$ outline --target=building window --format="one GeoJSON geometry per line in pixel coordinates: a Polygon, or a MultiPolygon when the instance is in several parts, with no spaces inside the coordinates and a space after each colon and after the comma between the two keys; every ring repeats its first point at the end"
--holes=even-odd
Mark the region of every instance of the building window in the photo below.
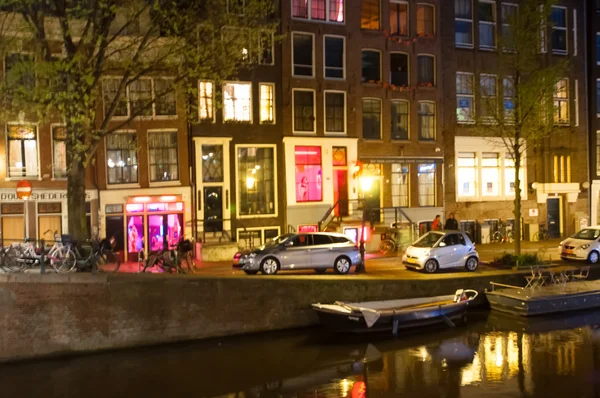
{"type": "Polygon", "coordinates": [[[223,182],[223,145],[202,145],[202,182],[223,182]]]}
{"type": "Polygon", "coordinates": [[[274,41],[274,34],[270,32],[261,32],[259,39],[259,43],[258,54],[259,58],[258,60],[259,64],[266,65],[273,65],[274,41]]]}
{"type": "Polygon", "coordinates": [[[28,91],[34,90],[36,81],[34,68],[33,65],[35,62],[35,57],[29,54],[17,53],[9,53],[4,58],[4,78],[7,84],[13,91],[21,88],[28,91]]]}
{"type": "Polygon", "coordinates": [[[225,83],[223,86],[223,120],[226,121],[251,122],[252,118],[251,99],[251,83],[225,83]]]}
{"type": "Polygon", "coordinates": [[[506,3],[501,3],[501,31],[503,47],[503,50],[508,51],[513,51],[515,48],[515,44],[512,37],[512,31],[511,24],[514,22],[517,15],[518,7],[516,4],[506,3]]]}
{"type": "Polygon", "coordinates": [[[200,121],[214,121],[214,97],[213,82],[209,81],[199,81],[199,117],[200,121]]]}
{"type": "Polygon", "coordinates": [[[481,74],[480,77],[481,108],[481,114],[482,118],[491,121],[495,121],[495,117],[497,113],[496,109],[497,105],[496,98],[496,75],[491,75],[481,74]]]}
{"type": "Polygon", "coordinates": [[[600,32],[597,32],[596,35],[596,61],[597,65],[600,65],[600,32]]]}
{"type": "Polygon", "coordinates": [[[315,128],[314,124],[315,120],[314,113],[314,91],[298,90],[293,90],[293,101],[294,123],[294,131],[299,132],[314,132],[315,128]]]}
{"type": "Polygon", "coordinates": [[[599,176],[600,176],[600,130],[597,130],[596,135],[596,175],[599,176]]]}
{"type": "Polygon", "coordinates": [[[418,118],[419,140],[435,140],[435,103],[431,102],[418,102],[418,118]]]}
{"type": "Polygon", "coordinates": [[[129,106],[131,115],[135,115],[152,116],[152,107],[150,106],[152,101],[152,83],[151,79],[139,79],[128,84],[129,102],[129,106]]]}
{"type": "Polygon", "coordinates": [[[345,133],[345,93],[341,92],[329,92],[325,91],[325,133],[345,133]]]}
{"type": "Polygon", "coordinates": [[[435,9],[433,5],[417,4],[417,35],[422,36],[431,37],[435,35],[435,25],[434,21],[435,17],[435,9]]]}
{"type": "Polygon", "coordinates": [[[551,15],[552,29],[551,38],[552,52],[556,54],[567,54],[567,9],[563,7],[559,7],[553,6],[551,11],[551,15]]]}
{"type": "Polygon", "coordinates": [[[476,156],[474,152],[459,152],[457,159],[457,197],[472,197],[476,196],[476,185],[477,181],[476,166],[476,156]]]}
{"type": "Polygon", "coordinates": [[[408,54],[400,53],[390,53],[390,84],[397,86],[408,86],[409,84],[408,54]]]}
{"type": "Polygon", "coordinates": [[[409,102],[404,100],[400,101],[391,101],[391,136],[392,140],[409,140],[409,102]]]}
{"type": "Polygon", "coordinates": [[[404,36],[408,36],[408,3],[403,1],[391,0],[390,3],[390,33],[393,35],[404,36]]]}
{"type": "Polygon", "coordinates": [[[239,193],[238,209],[240,216],[273,215],[276,213],[276,196],[275,183],[276,179],[275,162],[275,147],[237,147],[237,169],[238,180],[237,189],[239,193]]]}
{"type": "Polygon", "coordinates": [[[380,30],[380,0],[361,0],[361,28],[369,30],[380,30]]]}
{"type": "Polygon", "coordinates": [[[473,48],[473,21],[471,0],[455,0],[455,45],[458,47],[462,47],[473,48]]]}
{"type": "Polygon", "coordinates": [[[490,196],[494,197],[499,195],[500,170],[499,155],[498,153],[490,152],[489,153],[483,152],[481,161],[482,165],[482,196],[490,196]]]}
{"type": "MultiPolygon", "coordinates": [[[[104,110],[105,115],[113,103],[117,95],[118,89],[121,82],[121,78],[104,78],[102,82],[104,110]]],[[[128,97],[127,92],[128,88],[125,87],[114,110],[113,115],[117,117],[122,116],[129,116],[128,97]]]]}
{"type": "Polygon", "coordinates": [[[114,133],[107,136],[106,140],[107,154],[107,169],[108,183],[112,184],[138,183],[137,142],[137,138],[135,133],[114,133]]]}
{"type": "Polygon", "coordinates": [[[381,54],[379,51],[371,50],[362,50],[362,82],[377,82],[381,81],[381,54]]]}
{"type": "Polygon", "coordinates": [[[554,122],[558,124],[569,124],[569,95],[568,97],[569,88],[568,79],[560,79],[555,85],[554,96],[553,100],[554,108],[554,122]]]}
{"type": "Polygon", "coordinates": [[[381,99],[362,99],[362,121],[363,139],[373,139],[377,140],[381,139],[381,99]]]}
{"type": "Polygon", "coordinates": [[[392,164],[391,188],[392,192],[392,203],[393,207],[409,207],[409,168],[409,164],[392,164]]]}
{"type": "Polygon", "coordinates": [[[148,135],[148,145],[150,173],[150,181],[154,182],[161,181],[175,181],[179,180],[178,169],[178,151],[177,132],[150,132],[148,135]]]}
{"type": "Polygon", "coordinates": [[[260,124],[273,124],[275,119],[274,118],[274,83],[259,83],[260,119],[260,124]]]}
{"type": "Polygon", "coordinates": [[[317,146],[295,146],[295,165],[296,201],[301,202],[322,201],[322,174],[321,151],[321,147],[317,146]]]}
{"type": "Polygon", "coordinates": [[[456,77],[457,106],[456,111],[457,123],[472,123],[474,120],[474,105],[473,82],[473,74],[471,73],[457,72],[456,77]]]}
{"type": "Polygon", "coordinates": [[[344,61],[345,54],[345,37],[328,36],[324,36],[324,47],[325,55],[324,53],[325,65],[325,78],[345,79],[345,74],[344,68],[345,60],[344,61]]]}
{"type": "MultiPolygon", "coordinates": [[[[144,116],[172,116],[176,115],[176,97],[173,86],[173,79],[163,78],[142,78],[129,83],[124,90],[115,109],[113,116],[125,116],[129,117],[144,116]]],[[[104,108],[106,113],[116,97],[121,78],[105,78],[102,83],[103,91],[104,108]]]]}
{"type": "Polygon", "coordinates": [[[435,172],[436,167],[434,163],[430,164],[418,164],[418,184],[419,206],[423,207],[430,206],[435,206],[436,202],[435,193],[435,172]]]}
{"type": "Polygon", "coordinates": [[[514,79],[511,77],[504,77],[503,80],[503,99],[504,115],[504,119],[508,121],[514,121],[514,100],[515,94],[514,83],[514,79]]]}
{"type": "Polygon", "coordinates": [[[554,174],[554,183],[571,183],[571,160],[570,156],[566,156],[562,155],[559,156],[555,155],[554,158],[554,170],[553,168],[554,174]]]}
{"type": "Polygon", "coordinates": [[[314,37],[312,34],[302,33],[292,33],[293,51],[293,76],[305,76],[310,77],[314,76],[313,65],[313,41],[314,37]]]}
{"type": "Polygon", "coordinates": [[[155,97],[154,110],[154,114],[157,116],[161,116],[176,115],[176,96],[173,87],[173,79],[159,78],[153,78],[153,92],[155,97]]]}
{"type": "Polygon", "coordinates": [[[301,18],[319,21],[325,21],[343,23],[344,21],[344,0],[292,0],[292,16],[295,18],[301,18]]]}
{"type": "Polygon", "coordinates": [[[62,179],[67,177],[67,157],[66,144],[67,132],[65,126],[52,126],[52,135],[53,171],[53,178],[62,179]]]}
{"type": "Polygon", "coordinates": [[[7,125],[8,157],[8,178],[23,177],[36,177],[39,175],[38,164],[37,129],[35,125],[7,125]]]}
{"type": "Polygon", "coordinates": [[[479,1],[478,9],[479,25],[479,46],[483,49],[494,49],[496,46],[496,6],[495,2],[479,1]]]}
{"type": "Polygon", "coordinates": [[[418,55],[417,58],[418,80],[418,86],[426,86],[428,87],[435,86],[435,61],[434,56],[430,55],[418,55]]]}

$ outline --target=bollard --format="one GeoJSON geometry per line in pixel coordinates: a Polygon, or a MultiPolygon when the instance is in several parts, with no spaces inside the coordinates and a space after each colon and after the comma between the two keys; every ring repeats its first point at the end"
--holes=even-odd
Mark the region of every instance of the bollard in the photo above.
{"type": "Polygon", "coordinates": [[[41,244],[40,264],[41,270],[40,268],[40,273],[43,274],[45,274],[45,242],[43,238],[40,242],[41,244]]]}

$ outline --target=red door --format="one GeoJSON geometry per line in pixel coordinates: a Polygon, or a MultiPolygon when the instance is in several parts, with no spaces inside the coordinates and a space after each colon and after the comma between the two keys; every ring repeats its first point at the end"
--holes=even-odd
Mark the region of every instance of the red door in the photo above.
{"type": "Polygon", "coordinates": [[[343,169],[333,169],[333,175],[334,203],[338,203],[337,204],[334,210],[335,216],[348,216],[348,197],[347,174],[347,170],[343,169]]]}

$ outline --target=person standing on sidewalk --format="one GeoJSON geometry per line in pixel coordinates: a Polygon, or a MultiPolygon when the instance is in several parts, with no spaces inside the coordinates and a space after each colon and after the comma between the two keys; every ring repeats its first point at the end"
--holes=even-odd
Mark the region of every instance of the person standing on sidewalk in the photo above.
{"type": "Polygon", "coordinates": [[[436,216],[432,224],[432,229],[433,231],[437,231],[442,230],[442,225],[440,215],[436,215],[436,216]]]}
{"type": "Polygon", "coordinates": [[[458,225],[458,221],[455,218],[454,213],[450,213],[449,217],[446,221],[445,226],[444,228],[447,230],[457,230],[459,229],[458,225]]]}

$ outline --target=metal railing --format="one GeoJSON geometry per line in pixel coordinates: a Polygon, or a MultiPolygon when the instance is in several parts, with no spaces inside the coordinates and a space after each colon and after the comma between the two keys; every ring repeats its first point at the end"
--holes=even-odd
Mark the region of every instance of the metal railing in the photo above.
{"type": "Polygon", "coordinates": [[[197,232],[199,236],[202,240],[202,242],[206,242],[208,236],[209,240],[211,238],[218,239],[219,243],[225,242],[229,242],[233,241],[232,236],[232,230],[224,229],[224,225],[227,221],[231,224],[232,219],[213,219],[209,220],[197,220],[197,232]]]}

